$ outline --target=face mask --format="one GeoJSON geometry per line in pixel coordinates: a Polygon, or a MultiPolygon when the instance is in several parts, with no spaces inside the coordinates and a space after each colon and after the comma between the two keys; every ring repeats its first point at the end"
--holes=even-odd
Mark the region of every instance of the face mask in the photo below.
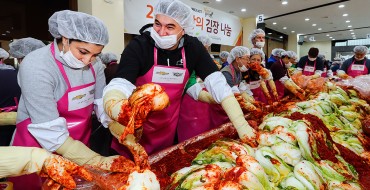
{"type": "Polygon", "coordinates": [[[256,46],[259,48],[263,48],[265,44],[265,42],[256,42],[256,46]]]}
{"type": "Polygon", "coordinates": [[[290,62],[287,64],[285,64],[285,68],[290,68],[292,65],[292,63],[290,62]]]}
{"type": "Polygon", "coordinates": [[[315,61],[317,59],[315,58],[308,57],[309,60],[311,61],[315,61]]]}
{"type": "Polygon", "coordinates": [[[356,60],[359,61],[363,60],[365,57],[359,58],[355,57],[356,60]]]}
{"type": "Polygon", "coordinates": [[[159,36],[159,34],[152,28],[151,32],[151,36],[155,42],[155,43],[159,48],[164,49],[169,49],[176,45],[177,41],[177,36],[182,30],[177,34],[175,35],[163,36],[159,36]]]}
{"type": "MultiPolygon", "coordinates": [[[[63,49],[60,53],[60,57],[64,60],[69,67],[77,69],[82,68],[86,66],[83,62],[79,60],[72,54],[70,50],[68,50],[65,54],[64,51],[64,46],[63,44],[63,49]]],[[[69,40],[68,43],[69,45],[69,40]]]]}
{"type": "Polygon", "coordinates": [[[238,67],[241,72],[245,72],[248,71],[248,67],[247,69],[243,64],[240,68],[238,65],[238,67]]]}

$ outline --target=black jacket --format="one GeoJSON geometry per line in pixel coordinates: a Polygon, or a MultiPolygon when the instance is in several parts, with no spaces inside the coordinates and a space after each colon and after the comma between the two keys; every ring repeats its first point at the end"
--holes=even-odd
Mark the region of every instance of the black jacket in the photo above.
{"type": "MultiPolygon", "coordinates": [[[[302,70],[303,70],[306,64],[306,62],[307,62],[309,66],[314,66],[314,62],[316,61],[311,61],[309,60],[307,55],[302,57],[301,57],[297,65],[297,68],[302,68],[302,70]]],[[[324,63],[322,59],[318,57],[317,56],[316,63],[316,70],[320,70],[323,71],[324,69],[324,63]]]]}
{"type": "Polygon", "coordinates": [[[355,61],[354,65],[355,64],[363,65],[365,60],[366,60],[366,66],[368,70],[368,74],[370,74],[370,59],[368,59],[365,57],[366,58],[360,61],[356,61],[354,57],[354,56],[344,61],[340,69],[341,70],[345,71],[347,73],[349,68],[353,61],[355,61]]]}
{"type": "MultiPolygon", "coordinates": [[[[153,24],[146,24],[140,31],[140,35],[134,38],[127,46],[122,53],[120,62],[116,77],[125,78],[135,85],[137,77],[142,76],[147,73],[154,64],[154,53],[155,41],[151,38],[149,29],[153,24]]],[[[185,55],[187,64],[187,68],[190,75],[195,70],[197,76],[204,80],[207,76],[216,71],[219,70],[200,41],[196,38],[185,34],[182,38],[183,42],[183,46],[185,49],[185,55]]],[[[170,63],[170,66],[181,67],[183,66],[181,52],[181,48],[173,50],[165,50],[158,48],[158,59],[157,63],[160,65],[167,65],[167,59],[170,63]]]]}

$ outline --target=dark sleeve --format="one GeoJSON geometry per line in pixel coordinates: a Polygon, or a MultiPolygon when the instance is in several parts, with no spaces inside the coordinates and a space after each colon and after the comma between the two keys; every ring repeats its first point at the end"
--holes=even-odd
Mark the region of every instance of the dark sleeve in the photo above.
{"type": "Polygon", "coordinates": [[[218,67],[216,65],[210,56],[210,55],[206,50],[202,44],[199,40],[192,40],[191,46],[193,46],[191,49],[190,53],[193,54],[195,60],[194,61],[194,69],[197,75],[203,80],[205,80],[206,77],[214,72],[219,71],[218,67]]]}
{"type": "Polygon", "coordinates": [[[232,76],[229,72],[225,71],[222,71],[222,74],[225,76],[226,80],[230,87],[233,87],[234,85],[232,78],[232,76]]]}
{"type": "Polygon", "coordinates": [[[116,77],[124,78],[129,81],[133,84],[135,84],[138,76],[142,75],[142,73],[146,73],[143,71],[148,71],[153,63],[153,59],[151,62],[148,60],[149,56],[149,52],[144,50],[146,49],[141,46],[140,45],[139,40],[135,39],[133,39],[126,47],[121,55],[120,63],[119,65],[116,73],[116,77]]]}
{"type": "Polygon", "coordinates": [[[273,63],[270,69],[272,73],[273,77],[274,82],[275,81],[280,79],[286,75],[286,71],[285,68],[283,68],[279,62],[274,62],[276,63],[273,63]]]}
{"type": "Polygon", "coordinates": [[[297,65],[297,68],[302,68],[303,69],[305,65],[307,60],[306,61],[305,56],[301,57],[297,65]]]}
{"type": "Polygon", "coordinates": [[[324,69],[324,62],[321,58],[317,57],[316,62],[316,70],[319,70],[323,71],[324,69]]]}
{"type": "Polygon", "coordinates": [[[368,74],[370,74],[370,59],[367,59],[366,62],[366,66],[368,70],[368,74]]]}
{"type": "Polygon", "coordinates": [[[340,70],[342,70],[346,72],[346,74],[349,67],[353,61],[352,62],[353,58],[348,58],[350,59],[345,60],[340,68],[340,70]]]}

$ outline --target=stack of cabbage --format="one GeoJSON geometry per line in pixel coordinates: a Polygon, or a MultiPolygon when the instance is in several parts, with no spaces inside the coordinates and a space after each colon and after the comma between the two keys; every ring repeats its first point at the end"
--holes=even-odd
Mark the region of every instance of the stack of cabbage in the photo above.
{"type": "Polygon", "coordinates": [[[329,83],[330,90],[326,93],[322,93],[312,100],[297,103],[290,111],[279,116],[269,114],[258,128],[260,129],[257,140],[260,145],[256,148],[252,148],[247,145],[235,140],[220,140],[214,143],[207,149],[199,153],[190,166],[175,172],[171,177],[171,183],[166,189],[247,189],[260,190],[281,189],[298,190],[345,189],[351,190],[362,189],[358,181],[359,177],[354,167],[346,162],[338,153],[332,140],[348,148],[362,157],[365,152],[358,135],[361,136],[361,124],[360,120],[362,113],[370,110],[368,104],[357,98],[354,90],[349,97],[345,91],[329,83]],[[330,131],[330,141],[323,131],[316,130],[308,120],[293,120],[286,118],[293,112],[309,113],[315,115],[321,119],[330,131]],[[330,148],[329,152],[334,153],[330,159],[317,149],[324,144],[330,148]],[[363,106],[362,112],[357,108],[363,106]]]}

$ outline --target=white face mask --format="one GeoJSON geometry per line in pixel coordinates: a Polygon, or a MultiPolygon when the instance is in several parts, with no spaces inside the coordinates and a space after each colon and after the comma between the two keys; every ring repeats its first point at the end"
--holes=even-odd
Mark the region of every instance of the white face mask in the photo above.
{"type": "Polygon", "coordinates": [[[256,42],[256,46],[259,48],[263,48],[265,44],[265,42],[256,42]]]}
{"type": "Polygon", "coordinates": [[[285,68],[287,68],[287,69],[291,67],[292,65],[292,63],[290,62],[287,64],[285,64],[285,68]]]}
{"type": "Polygon", "coordinates": [[[243,64],[241,67],[239,65],[238,67],[241,72],[245,72],[248,71],[248,67],[247,69],[243,64]]]}
{"type": "Polygon", "coordinates": [[[355,57],[356,60],[359,61],[363,60],[365,57],[359,58],[355,57]]]}
{"type": "Polygon", "coordinates": [[[155,42],[158,47],[162,49],[169,49],[176,45],[177,41],[177,36],[182,30],[177,34],[166,36],[161,36],[152,28],[151,32],[151,36],[155,42]]]}
{"type": "MultiPolygon", "coordinates": [[[[64,51],[64,46],[63,44],[63,49],[60,53],[60,57],[64,60],[69,67],[73,68],[78,69],[82,68],[86,66],[83,62],[79,60],[72,54],[70,50],[68,50],[65,54],[64,51]]],[[[68,43],[69,45],[69,40],[68,43]]]]}
{"type": "Polygon", "coordinates": [[[309,60],[311,61],[315,61],[317,59],[315,58],[308,57],[309,60]]]}

